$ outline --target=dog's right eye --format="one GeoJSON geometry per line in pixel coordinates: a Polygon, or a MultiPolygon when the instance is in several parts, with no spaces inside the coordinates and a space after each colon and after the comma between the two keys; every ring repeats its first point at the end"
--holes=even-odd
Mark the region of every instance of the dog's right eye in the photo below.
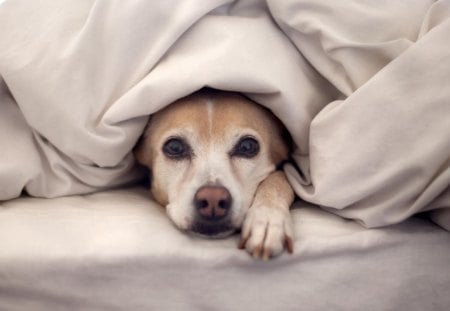
{"type": "Polygon", "coordinates": [[[186,142],[182,139],[178,138],[172,138],[170,139],[164,143],[162,150],[165,155],[170,158],[175,159],[180,159],[189,158],[190,156],[190,148],[186,142]]]}

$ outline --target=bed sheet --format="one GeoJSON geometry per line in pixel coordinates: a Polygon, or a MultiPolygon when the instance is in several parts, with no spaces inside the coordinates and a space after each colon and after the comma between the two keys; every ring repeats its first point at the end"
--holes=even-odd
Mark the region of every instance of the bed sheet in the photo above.
{"type": "Polygon", "coordinates": [[[367,229],[353,221],[344,219],[302,202],[297,202],[292,210],[296,233],[294,254],[283,255],[267,262],[255,261],[244,251],[237,249],[238,235],[218,240],[210,240],[188,235],[175,228],[166,216],[164,209],[151,200],[145,188],[138,186],[88,195],[46,199],[24,197],[1,203],[0,210],[0,310],[16,311],[67,310],[334,310],[447,310],[450,305],[450,234],[424,218],[413,217],[403,223],[380,229],[367,229]]]}

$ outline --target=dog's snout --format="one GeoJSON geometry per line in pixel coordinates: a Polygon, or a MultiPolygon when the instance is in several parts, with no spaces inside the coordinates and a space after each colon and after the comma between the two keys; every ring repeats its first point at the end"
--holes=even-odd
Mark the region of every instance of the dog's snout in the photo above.
{"type": "Polygon", "coordinates": [[[199,215],[204,219],[210,221],[217,221],[222,219],[227,216],[228,212],[230,209],[232,200],[229,191],[225,187],[219,186],[204,186],[197,191],[194,197],[194,204],[199,215]]]}

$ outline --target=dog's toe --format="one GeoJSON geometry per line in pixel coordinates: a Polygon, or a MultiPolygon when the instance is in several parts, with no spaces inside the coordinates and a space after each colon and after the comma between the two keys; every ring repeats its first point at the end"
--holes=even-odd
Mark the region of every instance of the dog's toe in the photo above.
{"type": "Polygon", "coordinates": [[[243,225],[240,246],[241,249],[245,248],[254,258],[263,259],[268,259],[280,254],[286,248],[291,254],[293,251],[293,226],[291,217],[289,211],[284,211],[279,209],[262,206],[253,206],[249,211],[243,225]]]}

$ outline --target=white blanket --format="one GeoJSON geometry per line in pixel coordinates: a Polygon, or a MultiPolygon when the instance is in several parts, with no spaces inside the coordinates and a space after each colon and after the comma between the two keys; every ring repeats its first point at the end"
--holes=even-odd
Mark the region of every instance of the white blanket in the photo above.
{"type": "Polygon", "coordinates": [[[161,207],[149,201],[146,188],[130,188],[85,195],[46,199],[24,197],[0,203],[0,310],[11,311],[127,311],[178,310],[183,311],[216,310],[295,311],[352,310],[447,311],[450,304],[450,234],[427,220],[413,217],[402,223],[384,228],[366,229],[358,224],[298,202],[292,212],[295,230],[294,253],[290,255],[286,253],[268,262],[255,261],[244,251],[237,248],[239,235],[220,240],[211,240],[194,237],[179,232],[172,224],[161,207]]]}
{"type": "Polygon", "coordinates": [[[370,227],[381,226],[399,222],[418,212],[440,208],[433,218],[449,229],[450,179],[449,159],[450,149],[450,1],[413,0],[409,1],[241,0],[213,0],[200,2],[195,0],[147,1],[75,0],[2,0],[0,4],[0,201],[18,197],[23,190],[34,196],[51,197],[91,192],[136,181],[141,177],[134,164],[130,151],[141,133],[149,115],[178,98],[205,86],[242,92],[271,109],[285,124],[294,138],[296,149],[293,156],[299,170],[286,166],[291,183],[300,197],[345,217],[356,219],[370,227]]]}

